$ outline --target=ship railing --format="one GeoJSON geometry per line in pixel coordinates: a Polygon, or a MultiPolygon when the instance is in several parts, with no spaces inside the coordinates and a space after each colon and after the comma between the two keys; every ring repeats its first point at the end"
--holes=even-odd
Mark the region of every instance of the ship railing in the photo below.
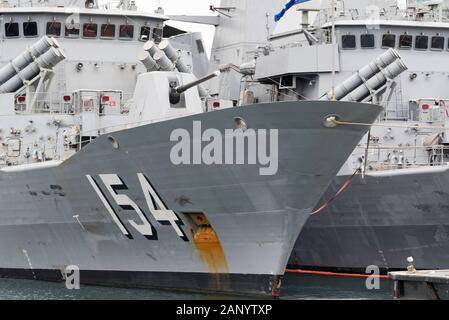
{"type": "MultiPolygon", "coordinates": [[[[63,136],[57,137],[64,139],[63,145],[62,145],[56,141],[36,147],[36,144],[20,144],[20,149],[12,151],[15,153],[7,153],[0,154],[0,168],[6,166],[14,166],[18,165],[44,162],[56,160],[64,160],[66,159],[85,146],[95,140],[96,135],[103,135],[134,128],[155,123],[179,118],[179,115],[172,115],[144,121],[139,121],[118,125],[102,127],[91,131],[84,131],[78,135],[74,142],[72,142],[71,136],[63,134],[63,136]],[[85,137],[89,137],[89,139],[85,141],[85,137]]],[[[185,114],[184,116],[194,115],[195,113],[185,114]]],[[[68,127],[66,131],[70,131],[68,127]]]]}
{"type": "MultiPolygon", "coordinates": [[[[96,139],[97,136],[100,136],[129,129],[137,128],[138,127],[156,123],[175,119],[179,118],[179,115],[173,115],[147,120],[143,121],[131,122],[118,125],[101,127],[93,130],[83,130],[82,134],[79,135],[76,143],[71,143],[69,147],[80,149],[91,142],[96,139]],[[83,137],[89,137],[89,140],[83,140],[83,137]]],[[[185,117],[194,115],[197,113],[190,113],[182,116],[185,117]]]]}
{"type": "Polygon", "coordinates": [[[4,153],[0,154],[0,167],[27,164],[50,161],[55,160],[60,160],[62,156],[58,151],[58,147],[56,143],[48,143],[44,145],[37,147],[35,143],[29,144],[24,144],[20,143],[18,149],[11,150],[7,149],[4,153]]]}
{"type": "Polygon", "coordinates": [[[442,145],[426,146],[370,146],[367,153],[367,147],[359,144],[353,154],[353,158],[355,162],[365,164],[365,155],[368,155],[366,163],[367,170],[383,170],[427,166],[435,166],[446,165],[449,161],[449,146],[442,145]]]}
{"type": "Polygon", "coordinates": [[[413,116],[410,112],[410,108],[409,106],[405,106],[399,105],[401,106],[397,106],[394,108],[386,108],[382,119],[386,121],[392,121],[390,120],[397,121],[414,121],[413,116]]]}
{"type": "MultiPolygon", "coordinates": [[[[107,126],[99,128],[92,130],[92,133],[100,133],[100,135],[116,132],[128,129],[130,129],[142,126],[156,123],[175,119],[179,118],[179,115],[170,115],[172,116],[168,116],[147,120],[143,121],[131,122],[123,124],[111,126],[107,126]]],[[[195,115],[195,113],[189,113],[182,116],[184,117],[188,116],[195,115]]],[[[84,131],[83,130],[83,134],[89,133],[90,132],[84,131]]]]}
{"type": "MultiPolygon", "coordinates": [[[[16,101],[15,104],[15,110],[17,114],[26,114],[28,113],[39,114],[75,115],[87,111],[91,111],[101,113],[100,102],[91,104],[82,105],[82,103],[76,103],[73,99],[73,92],[57,93],[41,92],[36,94],[36,98],[35,103],[31,111],[27,111],[27,106],[24,99],[24,102],[16,101]]],[[[127,115],[129,112],[128,102],[133,98],[133,94],[129,93],[123,93],[120,105],[116,107],[118,111],[116,115],[127,115]]]]}
{"type": "MultiPolygon", "coordinates": [[[[345,1],[339,0],[336,11],[337,15],[336,19],[347,20],[368,20],[373,22],[387,20],[415,21],[426,22],[440,22],[438,21],[446,22],[449,18],[449,12],[445,7],[440,14],[439,9],[432,9],[425,14],[421,9],[412,14],[406,9],[401,9],[397,7],[383,8],[376,8],[379,10],[358,10],[360,9],[345,6],[345,1]]],[[[332,21],[332,14],[333,10],[330,8],[325,8],[320,11],[322,18],[320,22],[329,23],[332,21]]]]}
{"type": "Polygon", "coordinates": [[[379,120],[384,121],[423,121],[429,123],[433,123],[444,122],[447,117],[446,113],[443,107],[436,108],[432,109],[424,116],[420,113],[421,111],[416,108],[409,105],[399,105],[395,106],[386,108],[379,120]]]}
{"type": "MultiPolygon", "coordinates": [[[[112,0],[114,1],[110,1],[104,2],[98,5],[99,10],[100,9],[109,10],[121,10],[122,8],[126,8],[125,6],[126,4],[122,1],[118,0],[112,0]]],[[[128,9],[130,9],[129,7],[128,9]]]]}
{"type": "MultiPolygon", "coordinates": [[[[277,50],[285,50],[297,48],[308,47],[310,46],[309,42],[306,40],[300,40],[296,41],[290,42],[284,44],[275,46],[272,46],[268,49],[276,51],[277,50]]],[[[245,53],[252,53],[256,51],[254,51],[248,51],[245,53]]],[[[277,36],[273,36],[274,39],[277,36]]]]}
{"type": "Polygon", "coordinates": [[[100,9],[104,9],[108,10],[113,9],[118,9],[120,7],[121,1],[106,1],[108,2],[104,2],[101,4],[99,6],[100,9]]]}

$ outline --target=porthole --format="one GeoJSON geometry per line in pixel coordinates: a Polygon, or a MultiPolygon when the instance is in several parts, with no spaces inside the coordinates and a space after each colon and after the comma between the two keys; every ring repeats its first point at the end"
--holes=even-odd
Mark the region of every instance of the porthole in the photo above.
{"type": "Polygon", "coordinates": [[[112,136],[108,136],[108,140],[111,144],[114,149],[119,149],[119,144],[117,140],[112,136]]]}

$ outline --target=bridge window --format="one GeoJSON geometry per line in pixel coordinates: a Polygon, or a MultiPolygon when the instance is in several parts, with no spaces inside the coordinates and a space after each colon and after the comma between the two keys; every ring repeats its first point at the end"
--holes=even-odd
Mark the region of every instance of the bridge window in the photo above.
{"type": "Polygon", "coordinates": [[[102,24],[101,27],[101,37],[104,38],[115,38],[116,28],[117,27],[113,24],[102,24]]]}
{"type": "Polygon", "coordinates": [[[382,47],[385,48],[395,48],[396,44],[396,35],[392,34],[384,34],[382,38],[382,47]]]}
{"type": "Polygon", "coordinates": [[[61,23],[59,22],[48,22],[46,28],[46,34],[50,36],[54,36],[59,37],[61,34],[61,23]]]}
{"type": "Polygon", "coordinates": [[[141,28],[140,37],[139,39],[142,41],[146,41],[150,40],[151,32],[151,31],[150,27],[146,26],[142,26],[141,28]]]}
{"type": "Polygon", "coordinates": [[[119,38],[126,39],[133,39],[134,37],[134,26],[132,25],[120,25],[119,36],[119,38]]]}
{"type": "Polygon", "coordinates": [[[196,42],[197,49],[200,54],[206,53],[205,52],[205,51],[203,43],[201,39],[198,39],[194,42],[196,42]]]}
{"type": "Polygon", "coordinates": [[[411,49],[413,45],[413,36],[411,35],[403,34],[405,35],[400,35],[399,40],[399,48],[402,49],[411,49]]]}
{"type": "Polygon", "coordinates": [[[345,49],[355,49],[356,47],[356,36],[354,35],[343,35],[342,38],[342,48],[345,49]]]}
{"type": "Polygon", "coordinates": [[[371,48],[375,48],[375,39],[374,34],[362,34],[360,37],[361,44],[361,48],[369,49],[371,48]]]}
{"type": "Polygon", "coordinates": [[[154,28],[153,31],[153,39],[155,43],[160,43],[162,39],[163,35],[163,29],[159,28],[154,28]]]}
{"type": "Polygon", "coordinates": [[[427,50],[429,45],[429,37],[427,36],[416,36],[415,41],[415,49],[422,50],[427,50]]]}
{"type": "Polygon", "coordinates": [[[5,23],[5,36],[8,37],[19,37],[19,24],[17,23],[5,23]]]}
{"type": "Polygon", "coordinates": [[[65,29],[65,36],[71,38],[78,38],[80,34],[80,28],[79,24],[71,23],[73,24],[66,24],[65,29]]]}
{"type": "Polygon", "coordinates": [[[24,22],[23,25],[23,32],[25,37],[34,37],[38,36],[38,29],[37,22],[24,22]]]}
{"type": "Polygon", "coordinates": [[[444,46],[445,38],[440,36],[436,36],[431,38],[431,48],[432,50],[436,50],[440,51],[444,50],[444,46]]]}
{"type": "Polygon", "coordinates": [[[96,38],[97,36],[98,30],[98,26],[97,24],[87,23],[83,25],[83,37],[88,38],[96,38]]]}

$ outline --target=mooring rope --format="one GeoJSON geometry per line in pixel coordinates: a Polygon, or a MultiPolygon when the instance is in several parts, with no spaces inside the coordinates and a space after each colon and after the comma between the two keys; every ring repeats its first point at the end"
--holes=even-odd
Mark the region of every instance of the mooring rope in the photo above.
{"type": "Polygon", "coordinates": [[[322,205],[316,210],[309,215],[315,215],[319,213],[325,209],[341,194],[345,191],[345,190],[350,184],[355,176],[360,172],[361,172],[361,169],[360,168],[356,170],[352,176],[347,179],[347,180],[333,197],[330,198],[322,205]]]}
{"type": "Polygon", "coordinates": [[[371,278],[387,280],[389,279],[389,275],[372,275],[368,274],[346,273],[330,272],[322,271],[304,270],[300,269],[286,269],[286,272],[289,273],[306,274],[310,275],[329,276],[342,277],[363,278],[371,278]]]}

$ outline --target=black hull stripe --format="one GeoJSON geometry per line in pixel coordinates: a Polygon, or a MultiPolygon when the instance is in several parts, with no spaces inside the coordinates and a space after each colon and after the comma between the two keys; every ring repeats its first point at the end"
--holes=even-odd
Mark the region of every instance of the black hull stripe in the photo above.
{"type": "MultiPolygon", "coordinates": [[[[283,276],[267,275],[227,274],[193,273],[153,272],[123,271],[104,271],[80,270],[80,281],[81,285],[91,285],[126,288],[153,289],[158,289],[206,293],[238,295],[247,295],[280,297],[279,284],[283,276]]],[[[64,282],[65,280],[60,270],[24,269],[6,269],[2,268],[0,271],[0,278],[22,279],[55,282],[64,282]]]]}

